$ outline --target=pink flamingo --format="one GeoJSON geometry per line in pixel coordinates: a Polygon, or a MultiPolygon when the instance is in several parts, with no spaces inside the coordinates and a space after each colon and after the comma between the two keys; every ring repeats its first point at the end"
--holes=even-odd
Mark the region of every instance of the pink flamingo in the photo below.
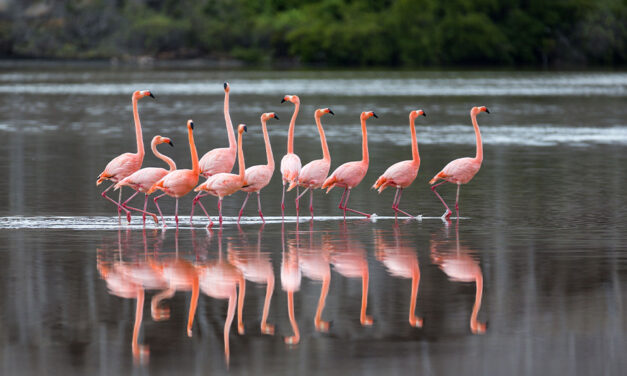
{"type": "Polygon", "coordinates": [[[154,198],[154,202],[159,212],[164,226],[165,222],[161,211],[157,201],[166,194],[176,199],[175,212],[175,217],[177,228],[179,223],[178,216],[178,202],[179,198],[184,196],[190,192],[197,184],[199,175],[199,170],[198,157],[193,135],[194,124],[192,120],[188,120],[187,124],[188,132],[188,138],[192,162],[192,169],[178,169],[171,172],[154,184],[147,193],[149,195],[158,189],[163,191],[164,193],[154,198]]]}
{"type": "Polygon", "coordinates": [[[322,115],[327,114],[334,115],[333,111],[328,108],[323,109],[319,109],[315,111],[315,119],[318,129],[320,137],[323,154],[323,158],[309,162],[301,170],[296,180],[293,181],[289,186],[288,191],[292,190],[296,185],[306,187],[304,191],[297,196],[296,200],[296,211],[298,217],[299,207],[299,200],[309,189],[310,193],[310,208],[311,218],[313,221],[313,190],[321,187],[329,172],[331,161],[330,155],[324,131],[322,127],[320,119],[322,115]]]}
{"type": "Polygon", "coordinates": [[[446,209],[442,217],[447,219],[451,216],[452,212],[449,208],[444,200],[436,190],[437,187],[447,182],[457,184],[457,189],[456,202],[455,206],[457,215],[459,218],[459,196],[461,184],[466,184],[472,179],[479,170],[481,166],[483,158],[482,141],[480,131],[475,117],[481,112],[491,113],[485,106],[471,108],[470,114],[476,137],[476,154],[475,158],[466,157],[457,159],[450,162],[437,174],[428,182],[432,184],[431,190],[435,193],[446,209]],[[440,178],[444,181],[434,185],[440,178]]]}
{"type": "Polygon", "coordinates": [[[471,251],[465,247],[461,248],[459,238],[459,217],[456,226],[456,247],[454,253],[449,249],[442,250],[442,244],[446,244],[446,242],[431,240],[431,257],[434,264],[438,265],[443,272],[448,276],[450,280],[457,282],[474,282],[476,287],[475,300],[470,318],[470,329],[473,334],[485,334],[487,325],[478,321],[478,315],[481,306],[483,290],[483,277],[481,269],[478,262],[470,256],[471,251]]]}
{"type": "MultiPolygon", "coordinates": [[[[194,189],[196,191],[205,191],[214,196],[218,197],[219,224],[222,225],[222,201],[225,196],[228,196],[240,190],[246,184],[245,177],[245,164],[242,146],[242,134],[247,131],[247,126],[241,123],[238,127],[238,155],[239,173],[238,175],[229,173],[220,173],[212,176],[203,183],[194,189]]],[[[213,226],[213,222],[199,200],[199,203],[209,219],[209,227],[213,226]]]]}
{"type": "Polygon", "coordinates": [[[116,190],[124,186],[129,186],[136,192],[121,205],[125,208],[137,211],[143,213],[143,222],[145,225],[145,219],[147,214],[152,216],[155,222],[158,223],[158,220],[155,214],[146,211],[147,207],[148,197],[147,193],[154,184],[170,172],[176,170],[176,165],[172,159],[162,154],[156,149],[157,145],[164,143],[168,143],[173,146],[172,142],[169,138],[158,135],[153,138],[151,144],[151,148],[155,156],[169,165],[169,171],[163,168],[151,167],[143,168],[135,172],[122,180],[115,185],[116,190]],[[145,193],[144,210],[128,206],[127,203],[140,192],[145,193]]]}
{"type": "MultiPolygon", "coordinates": [[[[299,157],[294,152],[294,148],[293,144],[295,123],[300,107],[300,100],[298,96],[294,95],[287,95],[282,99],[281,103],[288,101],[295,104],[295,109],[289,125],[287,145],[287,154],[282,158],[280,170],[282,174],[283,190],[281,206],[282,213],[282,217],[284,217],[284,212],[285,206],[284,202],[285,198],[285,186],[287,182],[291,183],[297,180],[301,169],[301,162],[299,157]]],[[[297,189],[297,197],[298,195],[298,187],[297,189]]]]}
{"type": "Polygon", "coordinates": [[[285,337],[284,340],[286,344],[295,345],[300,342],[300,333],[294,310],[294,293],[300,290],[302,276],[299,261],[299,249],[297,243],[295,247],[290,243],[287,254],[285,251],[285,235],[284,226],[282,223],[281,232],[282,249],[281,274],[281,285],[283,290],[287,292],[288,315],[292,329],[294,333],[292,336],[285,337]]]}
{"type": "Polygon", "coordinates": [[[362,112],[360,117],[361,121],[362,135],[362,160],[344,163],[335,170],[323,183],[322,189],[327,189],[327,193],[336,186],[345,188],[340,202],[339,207],[344,213],[344,219],[346,219],[346,212],[350,211],[364,216],[368,219],[372,215],[348,208],[347,205],[351,190],[361,182],[367,173],[369,163],[368,142],[367,137],[366,120],[371,117],[379,118],[372,110],[366,112],[362,112]],[[344,201],[344,206],[341,205],[344,201]]]}
{"type": "Polygon", "coordinates": [[[111,180],[113,184],[100,194],[106,199],[118,206],[118,216],[123,209],[126,213],[128,222],[131,222],[131,215],[129,210],[122,207],[121,203],[122,191],[120,188],[118,202],[117,202],[105,194],[117,183],[141,168],[143,158],[145,154],[143,142],[141,125],[138,113],[137,105],[137,101],[142,98],[148,96],[155,98],[153,94],[148,90],[143,90],[139,91],[135,91],[132,96],[132,102],[135,126],[137,146],[137,153],[125,153],[118,156],[109,162],[102,173],[98,176],[97,185],[99,185],[105,180],[111,180]]]}
{"type": "MultiPolygon", "coordinates": [[[[230,173],[235,163],[237,150],[237,144],[233,129],[233,125],[230,117],[229,106],[229,101],[230,85],[225,81],[224,86],[225,95],[224,102],[224,115],[229,143],[229,148],[217,148],[210,151],[203,155],[199,162],[200,170],[200,174],[206,178],[219,173],[230,173]]],[[[190,224],[193,220],[193,214],[195,206],[200,199],[208,194],[199,193],[192,202],[192,207],[190,217],[190,224]]]]}
{"type": "Polygon", "coordinates": [[[245,206],[249,197],[252,192],[257,192],[258,210],[263,223],[265,223],[261,208],[260,197],[260,190],[269,184],[273,174],[275,166],[273,156],[266,125],[267,120],[271,118],[279,119],[275,112],[270,113],[265,113],[261,115],[261,120],[267,158],[267,165],[262,165],[252,166],[245,170],[245,180],[247,185],[242,188],[242,191],[247,192],[246,197],[240,210],[237,223],[239,224],[245,206]]]}
{"type": "Polygon", "coordinates": [[[409,324],[413,327],[423,328],[423,318],[416,316],[415,311],[420,280],[421,277],[419,263],[415,248],[401,245],[399,237],[400,230],[397,224],[394,227],[394,243],[388,244],[385,240],[386,236],[381,231],[377,231],[375,239],[375,258],[384,264],[392,276],[411,279],[412,283],[412,287],[410,299],[409,318],[409,324]]]}
{"type": "Polygon", "coordinates": [[[417,176],[420,165],[420,159],[416,137],[415,124],[415,120],[419,115],[426,116],[423,110],[410,111],[409,117],[412,145],[412,160],[407,160],[395,163],[386,170],[376,181],[372,188],[377,189],[380,194],[387,186],[394,186],[397,188],[392,207],[395,212],[395,218],[397,217],[398,211],[410,217],[415,217],[400,209],[399,206],[403,189],[411,185],[417,176]]]}

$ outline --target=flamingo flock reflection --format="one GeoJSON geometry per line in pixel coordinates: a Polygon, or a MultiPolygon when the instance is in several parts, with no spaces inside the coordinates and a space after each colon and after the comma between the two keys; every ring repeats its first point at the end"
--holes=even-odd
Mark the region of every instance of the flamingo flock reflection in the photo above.
{"type": "MultiPolygon", "coordinates": [[[[371,327],[394,317],[385,311],[391,307],[377,306],[380,286],[371,286],[373,270],[385,270],[388,275],[397,280],[395,289],[411,289],[405,304],[409,312],[406,327],[417,335],[430,328],[429,323],[438,321],[438,317],[424,318],[430,308],[420,294],[419,286],[429,286],[430,281],[421,280],[420,249],[407,237],[411,232],[404,233],[404,224],[395,224],[392,228],[376,229],[364,238],[364,233],[345,224],[331,230],[315,230],[313,222],[288,228],[284,224],[260,226],[256,233],[240,229],[227,233],[213,230],[184,232],[176,230],[173,237],[166,231],[141,231],[141,242],[137,240],[139,232],[117,231],[117,240],[104,243],[97,251],[97,269],[110,294],[125,299],[135,299],[135,321],[132,329],[131,354],[136,361],[146,363],[150,357],[149,345],[141,340],[145,301],[149,295],[151,317],[154,322],[170,321],[173,308],[185,315],[186,335],[202,339],[208,335],[203,325],[195,324],[199,312],[201,321],[206,322],[206,306],[224,307],[224,316],[211,318],[222,324],[223,350],[227,366],[231,357],[231,337],[263,336],[267,340],[281,340],[291,347],[308,338],[312,330],[330,338],[339,334],[331,323],[353,321],[367,336],[371,327]],[[339,295],[331,288],[333,280],[344,279],[343,284],[361,284],[361,294],[353,296],[348,289],[339,295]],[[315,293],[302,292],[303,283],[317,285],[315,293]],[[184,306],[170,302],[178,294],[186,295],[184,306]],[[352,302],[358,303],[359,316],[348,314],[352,302]],[[237,311],[237,333],[230,332],[237,311]],[[251,283],[252,289],[246,295],[246,281],[251,283]],[[277,268],[280,273],[280,288],[276,282],[277,268]],[[368,304],[375,293],[374,308],[368,304]],[[277,245],[279,237],[281,244],[280,260],[277,245]],[[285,295],[275,293],[276,288],[285,291],[285,295]],[[271,242],[263,242],[268,237],[277,237],[271,242]],[[338,300],[343,310],[336,309],[338,300]],[[246,305],[246,297],[253,300],[246,305]],[[325,306],[333,305],[325,312],[325,306]],[[181,236],[186,240],[180,244],[181,236]]],[[[433,233],[428,247],[424,247],[425,258],[440,269],[452,282],[474,283],[476,289],[474,305],[470,317],[470,334],[486,333],[486,324],[478,320],[483,291],[483,274],[475,252],[461,244],[457,226],[454,240],[433,233]]],[[[442,281],[428,288],[439,290],[442,281]]]]}

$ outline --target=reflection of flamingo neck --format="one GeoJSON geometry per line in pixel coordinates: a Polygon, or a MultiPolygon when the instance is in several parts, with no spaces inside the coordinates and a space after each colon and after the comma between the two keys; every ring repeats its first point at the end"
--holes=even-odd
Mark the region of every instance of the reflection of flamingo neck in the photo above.
{"type": "Polygon", "coordinates": [[[134,329],[133,328],[132,347],[132,352],[135,359],[138,359],[140,355],[140,347],[138,343],[138,339],[139,333],[141,326],[143,317],[144,295],[144,289],[139,286],[137,293],[136,311],[134,329]]]}
{"type": "Polygon", "coordinates": [[[409,320],[410,325],[414,327],[422,327],[422,319],[421,319],[415,315],[415,310],[417,301],[417,297],[419,289],[420,279],[420,271],[417,259],[412,267],[412,289],[410,301],[409,320]]]}
{"type": "Polygon", "coordinates": [[[295,318],[294,311],[294,295],[293,297],[294,292],[291,290],[287,292],[288,304],[288,312],[289,318],[294,334],[292,337],[287,337],[286,342],[290,344],[298,344],[300,339],[299,329],[295,318]]]}
{"type": "Polygon", "coordinates": [[[231,294],[229,297],[227,316],[225,321],[223,339],[224,337],[224,348],[226,361],[228,366],[230,357],[230,353],[229,338],[230,328],[235,314],[236,296],[237,294],[235,289],[233,289],[231,294]]]}
{"type": "Polygon", "coordinates": [[[476,290],[475,301],[471,315],[470,322],[470,326],[473,333],[477,333],[479,324],[477,320],[479,310],[480,310],[482,300],[483,284],[483,278],[482,274],[479,270],[475,278],[476,286],[476,290]]]}
{"type": "Polygon", "coordinates": [[[294,134],[295,122],[299,111],[300,103],[301,102],[296,102],[294,112],[290,122],[288,133],[287,150],[287,154],[292,154],[294,149],[293,144],[294,134]]]}
{"type": "Polygon", "coordinates": [[[196,310],[198,301],[199,293],[199,280],[198,275],[194,270],[194,274],[192,277],[192,295],[190,299],[190,305],[188,318],[187,333],[188,337],[192,337],[192,328],[196,310]]]}

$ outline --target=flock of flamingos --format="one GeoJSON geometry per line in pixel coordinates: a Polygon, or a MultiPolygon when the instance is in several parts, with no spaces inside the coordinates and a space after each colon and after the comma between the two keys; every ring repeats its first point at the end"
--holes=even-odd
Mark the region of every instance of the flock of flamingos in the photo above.
{"type": "MultiPolygon", "coordinates": [[[[143,222],[148,214],[158,223],[157,216],[147,210],[148,196],[158,190],[164,192],[153,199],[165,227],[165,222],[157,200],[167,195],[176,199],[175,218],[178,227],[178,199],[193,191],[198,192],[193,202],[190,218],[191,224],[195,205],[199,204],[209,220],[208,228],[214,225],[200,199],[208,195],[218,197],[219,221],[222,225],[222,199],[240,190],[248,192],[238,216],[238,224],[251,192],[256,192],[260,218],[264,221],[261,207],[260,192],[270,181],[275,169],[273,156],[266,125],[267,120],[279,118],[274,112],[261,114],[261,120],[267,156],[267,164],[246,168],[243,154],[242,135],[248,129],[243,123],[237,127],[238,137],[236,141],[229,112],[229,84],[224,82],[224,113],[230,147],[214,149],[208,152],[199,160],[193,135],[194,123],[189,119],[187,124],[192,163],[192,169],[177,169],[174,161],[157,150],[157,145],[164,143],[174,144],[169,138],[157,135],[151,140],[152,153],[169,165],[169,170],[156,167],[141,168],[145,153],[137,105],[138,100],[146,96],[155,97],[149,90],[135,91],[132,97],[137,146],[137,153],[125,153],[111,160],[98,177],[97,186],[107,179],[114,183],[102,192],[102,196],[116,205],[119,214],[124,211],[130,223],[132,210],[143,213],[143,222]],[[127,204],[140,192],[145,194],[144,209],[132,207],[127,204]],[[127,186],[136,191],[127,200],[122,201],[122,186],[127,186]],[[117,202],[106,194],[112,188],[121,190],[117,202]],[[239,162],[239,174],[231,173],[237,158],[239,162]],[[198,186],[200,175],[208,179],[198,186]]],[[[280,103],[290,102],[295,105],[288,132],[287,153],[281,160],[283,191],[281,205],[282,217],[285,211],[285,190],[297,189],[296,212],[298,217],[300,199],[309,189],[311,217],[313,221],[313,190],[320,188],[330,190],[334,187],[345,188],[338,207],[344,212],[344,220],[347,210],[370,219],[371,215],[347,207],[351,190],[361,183],[368,169],[369,159],[366,120],[377,115],[372,111],[362,112],[360,117],[362,132],[362,160],[343,163],[328,177],[331,160],[323,128],[319,119],[326,114],[335,114],[328,108],[315,110],[315,120],[319,131],[323,154],[323,158],[312,161],[302,166],[300,158],[294,151],[293,143],[295,122],[299,112],[300,100],[297,95],[286,95],[280,103]],[[299,187],[305,190],[300,194],[299,187]]],[[[461,185],[469,182],[480,169],[483,157],[481,137],[476,117],[481,112],[490,113],[485,106],[471,108],[470,114],[476,135],[476,156],[456,159],[448,164],[430,180],[431,188],[446,209],[442,217],[448,220],[453,213],[436,190],[438,186],[447,182],[458,184],[455,208],[459,218],[459,194],[461,185]]],[[[410,217],[415,217],[399,208],[402,193],[416,178],[420,164],[414,121],[419,116],[427,116],[423,110],[410,111],[409,117],[412,145],[412,159],[393,164],[379,177],[372,187],[381,192],[389,186],[397,189],[392,206],[396,217],[399,212],[410,217]]]]}

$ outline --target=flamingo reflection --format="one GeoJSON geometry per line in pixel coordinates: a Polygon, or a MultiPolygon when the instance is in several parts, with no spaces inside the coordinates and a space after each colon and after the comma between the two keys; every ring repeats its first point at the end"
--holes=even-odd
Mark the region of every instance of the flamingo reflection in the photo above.
{"type": "MultiPolygon", "coordinates": [[[[208,296],[217,299],[229,299],[228,306],[227,315],[224,327],[224,351],[227,364],[230,358],[229,333],[234,316],[236,306],[238,306],[238,330],[239,334],[244,334],[244,327],[242,319],[242,312],[245,294],[245,281],[242,272],[233,265],[224,260],[222,252],[222,233],[220,229],[218,232],[218,247],[219,251],[217,260],[201,263],[197,267],[200,283],[201,291],[208,296]],[[239,286],[239,299],[237,292],[239,286]]],[[[212,230],[209,230],[209,234],[213,234],[212,230]]]]}
{"type": "MultiPolygon", "coordinates": [[[[238,249],[229,245],[228,256],[228,261],[239,269],[242,273],[245,279],[258,284],[266,284],[266,292],[261,322],[261,331],[263,334],[274,335],[275,326],[267,323],[270,305],[274,289],[275,279],[274,272],[269,253],[261,253],[261,242],[264,225],[262,225],[258,233],[256,250],[246,244],[245,246],[238,249]]],[[[243,304],[241,304],[239,309],[243,308],[243,304]]],[[[244,238],[245,233],[241,233],[244,238]]]]}
{"type": "Polygon", "coordinates": [[[393,228],[394,234],[394,242],[387,243],[385,240],[384,232],[380,230],[375,231],[375,255],[376,259],[384,264],[391,275],[400,278],[408,278],[412,280],[412,289],[410,298],[409,319],[410,326],[422,328],[423,323],[423,319],[415,315],[415,311],[420,280],[420,269],[417,254],[415,249],[411,247],[403,245],[400,240],[400,228],[396,223],[393,228]]]}
{"type": "Polygon", "coordinates": [[[317,331],[327,332],[329,328],[329,323],[321,319],[330,285],[331,278],[330,261],[330,254],[328,246],[324,246],[324,241],[321,249],[313,247],[313,221],[310,221],[309,228],[309,247],[301,247],[299,250],[299,264],[302,270],[302,274],[306,277],[316,281],[322,281],[322,285],[314,322],[317,331]]]}
{"type": "Polygon", "coordinates": [[[288,310],[288,314],[294,335],[290,336],[284,338],[285,343],[294,345],[299,343],[300,339],[300,334],[297,322],[296,321],[294,311],[294,292],[299,291],[301,282],[301,271],[299,263],[298,244],[298,231],[296,231],[297,235],[296,244],[292,243],[288,244],[288,253],[285,252],[285,234],[284,225],[282,222],[281,233],[282,256],[281,269],[281,281],[282,289],[287,292],[288,310]]]}
{"type": "Polygon", "coordinates": [[[331,251],[330,260],[335,270],[343,276],[349,278],[361,278],[362,282],[362,298],[360,316],[360,321],[362,326],[369,326],[373,324],[373,318],[365,313],[367,312],[368,296],[369,271],[365,248],[359,243],[349,238],[346,226],[346,223],[342,223],[341,228],[342,241],[331,243],[331,251]]]}
{"type": "Polygon", "coordinates": [[[441,241],[431,240],[431,258],[433,263],[439,266],[442,271],[447,274],[450,280],[458,282],[474,282],[476,286],[475,300],[470,319],[470,328],[473,334],[483,334],[486,330],[486,324],[478,321],[477,317],[481,306],[483,290],[483,276],[478,261],[471,257],[472,251],[466,247],[461,247],[459,239],[459,220],[458,218],[455,229],[456,237],[455,250],[450,245],[450,241],[441,241]]]}

